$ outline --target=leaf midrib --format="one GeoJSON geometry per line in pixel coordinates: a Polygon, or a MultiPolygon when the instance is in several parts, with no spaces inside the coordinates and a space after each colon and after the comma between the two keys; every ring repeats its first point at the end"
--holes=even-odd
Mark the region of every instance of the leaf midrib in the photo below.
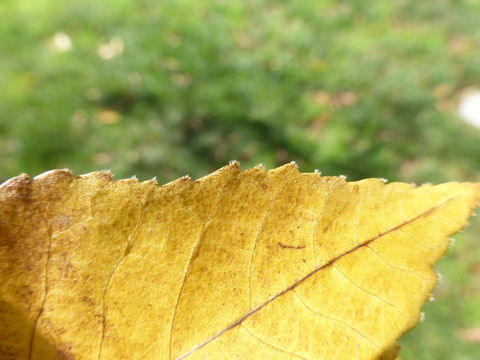
{"type": "Polygon", "coordinates": [[[240,318],[208,339],[177,358],[174,360],[181,360],[191,355],[228,331],[234,328],[242,323],[251,316],[256,313],[275,300],[286,293],[292,290],[321,270],[333,264],[343,257],[348,255],[359,249],[369,245],[374,241],[405,226],[414,222],[419,219],[432,213],[436,210],[457,198],[458,197],[452,197],[408,220],[394,227],[375,236],[332,259],[323,265],[318,267],[305,275],[290,286],[256,307],[240,318]]]}

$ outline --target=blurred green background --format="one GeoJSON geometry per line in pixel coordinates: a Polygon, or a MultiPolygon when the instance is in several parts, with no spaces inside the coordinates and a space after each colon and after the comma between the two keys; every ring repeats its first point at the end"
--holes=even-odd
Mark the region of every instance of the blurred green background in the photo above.
{"type": "MultiPolygon", "coordinates": [[[[1,0],[0,11],[0,182],[25,171],[32,176],[53,168],[68,167],[78,174],[109,168],[118,179],[135,175],[142,180],[156,176],[161,184],[186,174],[199,178],[237,158],[245,169],[261,162],[269,169],[295,159],[303,172],[319,169],[326,175],[346,174],[352,180],[368,177],[380,177],[407,182],[480,181],[480,129],[465,123],[456,112],[462,97],[480,86],[480,0],[396,1],[366,0],[345,1],[217,0],[87,0],[72,2],[49,0],[1,0]]],[[[435,291],[436,302],[425,306],[426,320],[402,339],[401,359],[480,359],[480,221],[457,237],[457,243],[438,267],[444,279],[435,291]]]]}

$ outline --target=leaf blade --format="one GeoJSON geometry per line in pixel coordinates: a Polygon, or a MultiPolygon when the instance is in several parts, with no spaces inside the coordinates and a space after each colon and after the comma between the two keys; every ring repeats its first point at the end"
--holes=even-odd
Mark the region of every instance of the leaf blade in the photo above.
{"type": "MultiPolygon", "coordinates": [[[[2,212],[8,218],[23,218],[26,233],[12,238],[20,224],[1,224],[2,243],[26,247],[27,252],[18,264],[6,266],[12,253],[2,253],[0,276],[14,279],[2,287],[2,301],[20,305],[20,311],[33,321],[31,332],[47,338],[55,346],[48,348],[30,336],[31,357],[58,358],[58,354],[72,354],[85,359],[130,358],[136,356],[144,358],[262,358],[274,356],[278,358],[375,358],[394,346],[395,339],[417,322],[419,309],[437,278],[429,267],[446,251],[446,237],[460,229],[479,198],[479,184],[448,184],[415,188],[401,183],[386,184],[373,178],[350,184],[339,178],[299,173],[293,164],[269,171],[259,168],[241,171],[235,163],[199,180],[193,181],[184,178],[158,188],[153,182],[138,183],[134,180],[113,181],[107,173],[95,173],[78,178],[65,171],[58,171],[33,180],[24,177],[2,187],[2,212]],[[39,269],[34,276],[20,269],[27,264],[39,269]],[[42,227],[27,220],[33,217],[38,225],[38,213],[42,214],[42,227]],[[31,293],[27,298],[19,290],[26,285],[31,293]],[[357,307],[350,303],[357,298],[357,307]]],[[[15,351],[24,355],[25,339],[15,351]]],[[[9,339],[15,331],[6,329],[5,334],[9,339]]],[[[7,311],[1,311],[0,318],[8,319],[7,311]]]]}

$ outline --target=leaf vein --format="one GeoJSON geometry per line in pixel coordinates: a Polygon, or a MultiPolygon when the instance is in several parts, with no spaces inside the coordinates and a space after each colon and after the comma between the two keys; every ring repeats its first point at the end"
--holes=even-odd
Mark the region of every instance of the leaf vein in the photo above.
{"type": "Polygon", "coordinates": [[[283,188],[283,183],[273,196],[269,206],[264,217],[261,222],[258,230],[255,236],[254,243],[251,255],[249,270],[249,293],[250,309],[252,309],[252,281],[253,263],[256,252],[257,243],[260,236],[263,232],[265,224],[267,219],[270,214],[272,208],[275,203],[280,192],[283,188]]]}
{"type": "Polygon", "coordinates": [[[106,331],[107,315],[107,304],[106,299],[107,293],[110,287],[111,282],[118,268],[123,262],[129,254],[132,247],[135,239],[143,221],[146,203],[148,202],[149,197],[153,192],[152,188],[145,196],[142,202],[142,206],[138,222],[137,223],[128,237],[126,242],[126,246],[123,254],[120,259],[116,262],[111,271],[107,279],[106,284],[104,290],[102,294],[102,328],[97,359],[100,360],[101,358],[106,331]]]}
{"type": "Polygon", "coordinates": [[[228,181],[223,184],[221,191],[217,195],[215,206],[210,216],[204,223],[201,229],[197,240],[194,246],[186,268],[180,289],[175,306],[170,330],[169,355],[168,359],[172,359],[173,341],[173,332],[181,296],[183,292],[190,270],[195,258],[195,255],[199,248],[204,237],[205,229],[215,216],[219,206],[220,201],[225,192],[226,185],[228,181]]]}
{"type": "Polygon", "coordinates": [[[383,263],[392,268],[398,271],[403,272],[410,273],[414,275],[423,281],[426,281],[427,279],[418,273],[414,271],[399,267],[394,265],[388,261],[379,253],[370,246],[368,244],[366,247],[376,255],[383,263]]]}
{"type": "Polygon", "coordinates": [[[295,288],[321,270],[331,265],[343,257],[371,243],[377,239],[382,237],[407,225],[412,223],[421,218],[430,214],[440,207],[445,205],[457,197],[453,197],[448,199],[408,220],[369,239],[364,242],[332,259],[328,262],[310,272],[298,280],[290,286],[279,293],[275,295],[246,314],[202,343],[196,346],[182,355],[176,358],[176,360],[180,360],[189,356],[193,353],[219,337],[228,331],[243,323],[248,318],[265,307],[279,297],[295,288]]]}
{"type": "Polygon", "coordinates": [[[340,319],[331,317],[317,311],[311,308],[295,290],[293,288],[293,292],[306,309],[316,315],[333,321],[337,321],[343,324],[358,334],[367,341],[374,346],[380,349],[382,347],[381,346],[377,344],[366,335],[346,322],[340,319]]]}
{"type": "Polygon", "coordinates": [[[390,302],[377,294],[373,293],[370,291],[360,286],[356,283],[349,277],[336,266],[333,263],[332,267],[336,270],[345,278],[349,281],[357,288],[366,293],[367,293],[373,297],[390,306],[396,310],[401,316],[407,319],[409,319],[407,315],[400,311],[400,309],[390,302]]]}
{"type": "Polygon", "coordinates": [[[45,268],[44,285],[44,295],[41,302],[39,311],[33,323],[32,330],[30,337],[29,347],[28,354],[30,360],[32,359],[34,345],[35,335],[38,323],[40,318],[43,313],[49,288],[48,285],[48,273],[51,256],[52,237],[50,228],[45,215],[48,211],[49,207],[48,205],[42,216],[45,225],[48,238],[48,242],[46,254],[45,268]]]}
{"type": "Polygon", "coordinates": [[[249,330],[247,327],[242,324],[240,326],[244,329],[245,329],[247,333],[256,339],[263,344],[276,350],[301,359],[307,360],[306,358],[292,352],[278,347],[262,339],[249,330]]]}

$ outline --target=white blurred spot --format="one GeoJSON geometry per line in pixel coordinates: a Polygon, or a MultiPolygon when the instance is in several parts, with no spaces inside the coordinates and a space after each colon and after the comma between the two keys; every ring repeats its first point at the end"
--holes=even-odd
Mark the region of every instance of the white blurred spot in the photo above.
{"type": "Polygon", "coordinates": [[[454,238],[450,238],[448,239],[449,243],[449,248],[452,248],[453,247],[455,243],[455,239],[454,238]]]}
{"type": "Polygon", "coordinates": [[[180,36],[174,33],[171,33],[166,36],[166,39],[170,46],[175,47],[175,48],[180,46],[182,42],[180,36]]]}
{"type": "Polygon", "coordinates": [[[476,89],[476,91],[465,94],[460,101],[457,111],[460,116],[462,117],[464,121],[480,129],[480,91],[476,89]]]}
{"type": "Polygon", "coordinates": [[[178,73],[171,75],[171,79],[172,83],[178,86],[182,87],[186,87],[190,85],[192,83],[193,79],[188,75],[178,73]]]}
{"type": "Polygon", "coordinates": [[[52,46],[53,50],[54,50],[58,52],[67,52],[71,50],[72,48],[72,42],[70,37],[64,32],[57,32],[53,37],[51,41],[52,46]]]}
{"type": "Polygon", "coordinates": [[[141,75],[138,73],[130,73],[128,76],[128,80],[130,84],[136,86],[141,84],[143,79],[141,75]]]}
{"type": "Polygon", "coordinates": [[[88,114],[83,110],[77,110],[73,115],[70,120],[72,124],[75,128],[79,128],[83,127],[88,119],[88,114]]]}
{"type": "Polygon", "coordinates": [[[423,322],[425,319],[425,314],[426,313],[422,312],[420,314],[419,320],[420,318],[420,322],[423,322]]]}
{"type": "Polygon", "coordinates": [[[88,88],[85,93],[85,97],[86,96],[88,100],[95,101],[99,100],[100,99],[102,95],[100,91],[96,88],[88,88]]]}
{"type": "Polygon", "coordinates": [[[102,44],[98,47],[97,52],[100,57],[105,60],[109,60],[119,56],[123,53],[124,49],[124,44],[122,39],[117,37],[113,37],[109,42],[102,44]]]}
{"type": "Polygon", "coordinates": [[[127,152],[126,157],[127,161],[130,163],[134,163],[138,161],[141,155],[140,151],[138,150],[131,150],[127,152]]]}
{"type": "Polygon", "coordinates": [[[477,344],[480,344],[480,327],[472,327],[474,328],[469,328],[459,329],[457,332],[459,336],[462,340],[477,344]]]}
{"type": "Polygon", "coordinates": [[[101,152],[96,154],[93,156],[93,161],[98,165],[105,165],[111,162],[112,161],[112,157],[109,153],[105,152],[101,152]]]}
{"type": "Polygon", "coordinates": [[[179,70],[180,66],[180,64],[178,60],[174,58],[166,58],[163,62],[163,66],[168,70],[172,71],[176,71],[179,70]]]}

